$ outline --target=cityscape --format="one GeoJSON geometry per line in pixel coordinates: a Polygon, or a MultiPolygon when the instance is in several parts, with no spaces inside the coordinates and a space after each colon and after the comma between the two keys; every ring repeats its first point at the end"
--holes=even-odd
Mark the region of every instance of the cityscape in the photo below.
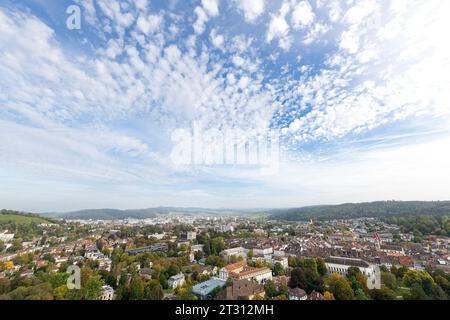
{"type": "MultiPolygon", "coordinates": [[[[450,202],[437,202],[428,215],[384,215],[377,217],[342,218],[329,220],[325,218],[296,221],[280,220],[268,213],[218,214],[197,211],[180,213],[183,209],[161,213],[146,219],[127,218],[108,220],[85,218],[72,219],[52,218],[6,210],[0,212],[0,299],[73,300],[316,300],[447,300],[450,294],[450,202]],[[436,214],[440,209],[447,210],[445,214],[436,214]]],[[[389,202],[372,204],[360,204],[364,206],[389,206],[389,202]]],[[[70,214],[83,216],[83,212],[70,214]]]]}
{"type": "MultiPolygon", "coordinates": [[[[162,311],[165,319],[259,316],[278,320],[302,316],[309,307],[318,318],[326,311],[347,316],[386,315],[384,304],[393,305],[400,317],[421,306],[414,301],[433,301],[436,305],[450,301],[450,94],[450,0],[0,0],[0,317],[5,318],[7,305],[22,318],[24,312],[64,317],[72,312],[114,320],[121,310],[131,317],[140,306],[149,318],[162,311]]],[[[445,311],[448,307],[433,306],[422,310],[445,311]]]]}

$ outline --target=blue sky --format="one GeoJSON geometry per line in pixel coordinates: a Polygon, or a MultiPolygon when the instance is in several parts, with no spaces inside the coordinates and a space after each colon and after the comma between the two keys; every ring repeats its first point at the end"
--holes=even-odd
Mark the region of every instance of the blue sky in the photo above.
{"type": "Polygon", "coordinates": [[[379,1],[329,0],[240,0],[160,1],[152,0],[118,1],[3,0],[0,6],[0,207],[41,212],[87,208],[140,208],[160,205],[218,207],[289,207],[315,204],[394,199],[436,200],[449,198],[450,170],[450,49],[448,37],[450,4],[447,0],[379,1]],[[281,136],[281,161],[268,169],[257,165],[181,165],[174,160],[174,133],[181,129],[191,129],[195,123],[204,127],[203,148],[205,153],[217,147],[217,140],[206,140],[209,130],[239,130],[239,139],[251,139],[253,134],[276,130],[281,136]],[[66,9],[71,5],[80,7],[81,25],[79,30],[68,30],[66,9]]]}

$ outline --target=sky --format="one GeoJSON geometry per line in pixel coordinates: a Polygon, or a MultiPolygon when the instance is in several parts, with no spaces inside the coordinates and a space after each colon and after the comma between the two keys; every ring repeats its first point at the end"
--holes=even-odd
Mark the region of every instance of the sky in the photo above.
{"type": "Polygon", "coordinates": [[[1,0],[0,5],[0,207],[35,212],[76,210],[86,208],[143,208],[157,206],[188,206],[218,208],[267,208],[382,200],[450,200],[450,18],[450,1],[444,0],[276,0],[201,0],[197,1],[165,0],[108,1],[82,0],[1,0]]]}

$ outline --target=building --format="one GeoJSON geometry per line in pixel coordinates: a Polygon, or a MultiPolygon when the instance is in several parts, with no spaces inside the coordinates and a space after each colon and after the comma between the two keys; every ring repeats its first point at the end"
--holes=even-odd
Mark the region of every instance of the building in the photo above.
{"type": "Polygon", "coordinates": [[[219,278],[225,281],[230,277],[232,273],[238,273],[243,270],[246,265],[247,265],[246,261],[240,261],[235,263],[234,263],[226,266],[221,269],[220,270],[219,274],[219,278]]]}
{"type": "Polygon", "coordinates": [[[330,256],[325,259],[326,266],[329,273],[337,273],[346,277],[348,268],[353,267],[357,267],[367,278],[367,287],[370,289],[378,288],[379,289],[381,285],[380,280],[379,271],[378,267],[374,265],[360,259],[343,257],[330,256]]]}
{"type": "Polygon", "coordinates": [[[193,240],[197,239],[196,238],[196,232],[194,231],[188,231],[186,234],[186,238],[188,241],[193,240]]]}
{"type": "Polygon", "coordinates": [[[226,260],[228,260],[233,256],[237,257],[241,257],[244,259],[246,259],[248,250],[242,247],[235,247],[237,248],[233,248],[227,249],[222,251],[221,254],[226,260]]]}
{"type": "Polygon", "coordinates": [[[252,249],[253,253],[255,256],[262,255],[262,256],[269,255],[273,254],[273,248],[269,246],[267,247],[260,247],[254,248],[252,249]]]}
{"type": "Polygon", "coordinates": [[[217,299],[220,300],[241,300],[245,299],[252,300],[257,296],[261,297],[265,297],[265,292],[264,285],[256,283],[251,281],[243,280],[235,280],[231,286],[225,288],[218,294],[217,299]]]}
{"type": "Polygon", "coordinates": [[[213,298],[213,294],[216,289],[217,291],[216,287],[221,289],[226,286],[226,281],[216,278],[212,278],[208,280],[200,283],[192,287],[192,291],[199,299],[200,300],[209,300],[213,298]]]}
{"type": "Polygon", "coordinates": [[[149,246],[132,249],[127,249],[126,252],[127,253],[131,255],[142,253],[150,252],[167,251],[168,249],[168,244],[166,243],[160,243],[152,245],[149,246]]]}
{"type": "Polygon", "coordinates": [[[101,301],[102,300],[113,300],[114,298],[114,290],[111,286],[107,285],[106,285],[102,287],[101,301]]]}
{"type": "Polygon", "coordinates": [[[267,268],[256,268],[248,267],[246,261],[239,261],[239,262],[227,265],[220,270],[219,274],[219,278],[225,281],[230,277],[237,280],[253,280],[259,283],[264,283],[272,279],[272,273],[271,269],[267,268]]]}
{"type": "Polygon", "coordinates": [[[299,288],[290,289],[292,288],[290,288],[288,292],[288,296],[289,300],[307,300],[308,296],[304,290],[299,288]]]}
{"type": "Polygon", "coordinates": [[[191,252],[203,252],[204,245],[202,244],[198,244],[196,245],[192,245],[191,248],[191,252]]]}
{"type": "Polygon", "coordinates": [[[270,280],[272,280],[272,272],[270,268],[254,268],[246,267],[246,268],[237,274],[233,274],[232,277],[237,279],[240,280],[251,280],[255,281],[259,283],[265,283],[270,280]]]}
{"type": "Polygon", "coordinates": [[[185,277],[183,273],[179,273],[179,274],[172,276],[168,279],[168,284],[169,288],[175,289],[176,288],[183,285],[185,282],[185,277]]]}
{"type": "Polygon", "coordinates": [[[3,232],[1,233],[0,234],[0,240],[4,242],[9,242],[13,240],[14,238],[14,233],[9,233],[3,232]]]}

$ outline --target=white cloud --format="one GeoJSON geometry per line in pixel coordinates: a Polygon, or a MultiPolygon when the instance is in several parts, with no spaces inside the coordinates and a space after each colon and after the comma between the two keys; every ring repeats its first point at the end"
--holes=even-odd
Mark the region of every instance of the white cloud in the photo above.
{"type": "Polygon", "coordinates": [[[137,25],[140,31],[141,31],[145,34],[148,35],[157,31],[161,28],[163,21],[163,17],[159,15],[150,15],[146,17],[140,16],[137,21],[137,25]]]}
{"type": "Polygon", "coordinates": [[[215,17],[219,15],[219,0],[202,0],[202,5],[195,8],[194,12],[196,16],[196,19],[193,25],[194,30],[196,34],[202,34],[205,30],[205,24],[208,22],[210,18],[215,17]]]}
{"type": "Polygon", "coordinates": [[[299,3],[295,5],[294,10],[292,14],[292,21],[294,28],[300,28],[305,27],[311,24],[314,20],[315,16],[313,12],[312,8],[308,1],[300,1],[299,3]]]}
{"type": "Polygon", "coordinates": [[[266,38],[268,42],[271,42],[272,40],[277,38],[284,39],[288,36],[289,30],[289,26],[284,16],[280,15],[273,15],[270,22],[267,33],[266,38]]]}
{"type": "Polygon", "coordinates": [[[211,17],[215,17],[219,15],[219,0],[202,0],[202,5],[207,14],[211,17]]]}
{"type": "Polygon", "coordinates": [[[210,34],[211,41],[213,45],[217,48],[222,48],[222,47],[224,43],[224,39],[223,35],[221,35],[217,34],[217,30],[215,29],[213,29],[210,34]]]}
{"type": "Polygon", "coordinates": [[[243,13],[244,17],[247,22],[255,22],[258,17],[264,12],[265,8],[265,4],[264,0],[235,0],[235,2],[238,7],[239,11],[243,13]]]}

